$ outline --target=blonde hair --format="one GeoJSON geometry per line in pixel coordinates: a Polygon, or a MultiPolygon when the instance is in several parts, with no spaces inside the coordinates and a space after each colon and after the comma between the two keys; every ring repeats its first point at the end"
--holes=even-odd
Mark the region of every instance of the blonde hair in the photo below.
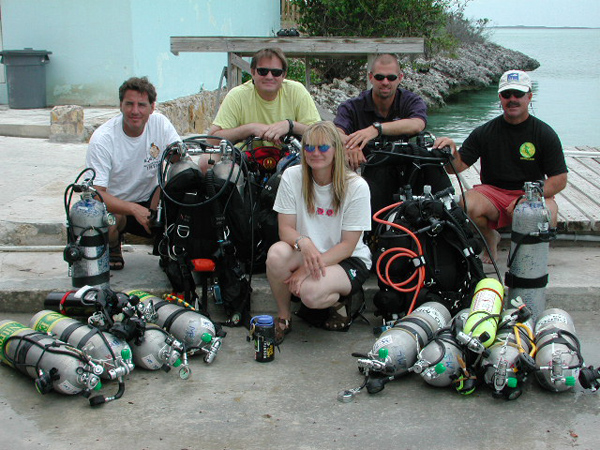
{"type": "Polygon", "coordinates": [[[314,186],[312,172],[312,168],[307,164],[304,152],[304,145],[330,145],[334,151],[334,155],[332,172],[333,209],[337,215],[344,199],[349,178],[356,175],[349,168],[345,155],[345,150],[338,131],[332,121],[323,121],[312,124],[304,133],[302,139],[302,192],[309,214],[315,215],[314,186]]]}

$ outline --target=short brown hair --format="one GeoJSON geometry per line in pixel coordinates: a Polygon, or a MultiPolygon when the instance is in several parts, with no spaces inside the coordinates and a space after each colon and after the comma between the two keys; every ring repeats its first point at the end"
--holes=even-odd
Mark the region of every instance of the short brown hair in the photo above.
{"type": "Polygon", "coordinates": [[[263,58],[270,58],[277,57],[281,62],[283,71],[287,74],[288,63],[285,55],[281,49],[273,47],[274,48],[266,48],[259,51],[254,55],[251,61],[251,70],[256,70],[259,60],[263,58]]]}
{"type": "Polygon", "coordinates": [[[397,57],[395,55],[391,54],[380,54],[375,57],[369,69],[370,72],[372,72],[373,68],[377,63],[386,64],[396,64],[398,68],[398,72],[400,73],[402,71],[397,57]]]}
{"type": "Polygon", "coordinates": [[[131,90],[136,91],[140,93],[145,93],[148,95],[148,99],[151,104],[156,102],[157,95],[156,90],[153,84],[149,82],[147,77],[131,77],[122,84],[119,89],[119,99],[121,103],[124,98],[125,94],[127,90],[131,90]]]}

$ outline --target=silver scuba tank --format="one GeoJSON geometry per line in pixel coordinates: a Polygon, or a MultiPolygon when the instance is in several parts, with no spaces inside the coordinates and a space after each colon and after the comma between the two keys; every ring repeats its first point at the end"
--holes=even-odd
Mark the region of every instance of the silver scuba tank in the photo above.
{"type": "Polygon", "coordinates": [[[546,389],[555,392],[564,392],[572,389],[578,378],[583,363],[580,351],[580,344],[575,332],[575,328],[572,318],[566,311],[556,308],[550,308],[541,314],[535,326],[535,344],[537,348],[535,359],[537,367],[535,374],[540,385],[546,389]]]}
{"type": "Polygon", "coordinates": [[[546,306],[545,290],[548,280],[548,268],[549,240],[554,237],[550,227],[550,212],[546,206],[543,194],[543,182],[527,182],[524,187],[525,199],[516,206],[513,215],[511,239],[511,247],[508,262],[508,271],[505,277],[505,283],[508,288],[508,300],[520,297],[531,310],[535,322],[546,306]]]}
{"type": "Polygon", "coordinates": [[[233,161],[229,158],[224,158],[220,161],[219,161],[214,165],[212,170],[217,178],[223,180],[231,182],[235,184],[242,199],[244,195],[244,190],[245,178],[243,174],[240,169],[239,165],[233,161]]]}
{"type": "MultiPolygon", "coordinates": [[[[437,330],[446,326],[451,317],[450,312],[443,304],[435,302],[427,302],[417,308],[410,314],[402,318],[391,328],[383,332],[374,344],[368,355],[371,360],[384,365],[379,369],[370,367],[370,371],[379,371],[388,375],[398,376],[407,373],[414,364],[416,360],[418,352],[430,341],[437,330]]],[[[366,361],[359,359],[359,369],[366,361]]]]}
{"type": "Polygon", "coordinates": [[[108,287],[110,275],[109,260],[108,226],[114,224],[114,217],[107,212],[105,203],[93,198],[93,188],[84,183],[78,186],[82,191],[80,200],[73,204],[68,214],[69,242],[64,252],[64,258],[69,264],[69,273],[74,287],[82,287],[88,285],[98,287],[108,287]]]}
{"type": "Polygon", "coordinates": [[[51,390],[68,395],[82,394],[89,395],[92,390],[97,390],[101,388],[100,376],[103,371],[102,367],[96,364],[80,350],[47,334],[33,330],[17,322],[3,319],[0,323],[0,361],[20,371],[34,379],[36,388],[43,395],[51,390]]]}
{"type": "Polygon", "coordinates": [[[530,355],[533,344],[533,332],[534,324],[531,317],[522,322],[518,322],[515,318],[516,309],[509,309],[503,312],[501,323],[493,343],[488,349],[481,362],[481,367],[483,371],[483,380],[493,391],[494,397],[503,397],[511,400],[517,398],[522,393],[522,385],[525,380],[527,373],[535,368],[535,363],[530,355]]]}
{"type": "Polygon", "coordinates": [[[132,353],[128,343],[107,332],[103,332],[93,327],[50,310],[42,310],[33,316],[29,325],[38,332],[49,333],[81,350],[86,354],[96,363],[102,366],[104,370],[102,374],[102,378],[113,380],[128,374],[133,370],[132,353]]]}
{"type": "Polygon", "coordinates": [[[191,371],[187,363],[185,348],[183,344],[157,325],[153,324],[147,324],[143,336],[139,339],[134,339],[129,342],[133,355],[133,361],[136,367],[140,367],[149,370],[157,370],[161,369],[168,371],[173,367],[180,367],[179,375],[183,379],[187,379],[191,373],[191,371]]]}
{"type": "Polygon", "coordinates": [[[143,304],[149,305],[151,301],[158,315],[156,323],[184,344],[186,353],[192,355],[198,352],[204,353],[204,361],[208,364],[213,362],[220,347],[222,342],[222,338],[217,336],[215,327],[212,321],[203,315],[195,311],[156,297],[149,293],[142,291],[133,290],[126,293],[129,295],[134,295],[138,297],[143,304]]]}
{"type": "Polygon", "coordinates": [[[459,319],[463,324],[468,318],[471,309],[465,308],[457,313],[452,319],[450,326],[438,330],[435,334],[433,340],[428,343],[418,354],[416,362],[410,370],[420,375],[428,384],[438,387],[443,387],[450,386],[454,380],[456,380],[461,372],[461,359],[464,363],[465,357],[463,348],[456,338],[452,325],[459,319]]]}

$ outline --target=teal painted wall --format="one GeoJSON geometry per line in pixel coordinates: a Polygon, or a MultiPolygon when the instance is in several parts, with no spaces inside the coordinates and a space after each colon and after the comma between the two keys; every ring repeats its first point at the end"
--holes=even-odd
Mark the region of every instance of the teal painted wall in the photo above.
{"type": "MultiPolygon", "coordinates": [[[[16,50],[26,48],[51,51],[50,62],[46,67],[47,101],[49,106],[69,104],[100,106],[114,106],[118,104],[117,90],[121,83],[130,76],[147,76],[157,87],[159,102],[217,88],[222,69],[226,64],[226,54],[214,53],[182,53],[178,56],[171,54],[169,36],[272,36],[279,28],[279,2],[272,0],[0,0],[3,50],[16,50]]],[[[6,84],[0,84],[0,103],[7,104],[6,84]]]]}

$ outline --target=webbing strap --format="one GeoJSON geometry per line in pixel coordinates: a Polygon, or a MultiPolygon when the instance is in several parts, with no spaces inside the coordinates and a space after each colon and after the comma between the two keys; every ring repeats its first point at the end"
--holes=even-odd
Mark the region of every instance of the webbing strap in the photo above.
{"type": "Polygon", "coordinates": [[[517,276],[509,272],[505,272],[505,285],[510,288],[525,288],[529,289],[538,288],[544,288],[548,283],[548,273],[542,276],[537,278],[525,278],[517,276]]]}

